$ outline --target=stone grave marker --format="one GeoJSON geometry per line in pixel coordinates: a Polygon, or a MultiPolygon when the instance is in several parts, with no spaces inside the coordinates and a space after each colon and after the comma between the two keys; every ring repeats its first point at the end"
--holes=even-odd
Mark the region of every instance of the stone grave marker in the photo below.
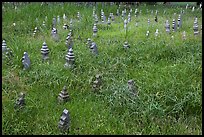
{"type": "Polygon", "coordinates": [[[31,64],[31,62],[27,52],[24,52],[24,54],[22,58],[23,69],[26,70],[30,68],[31,64]]]}
{"type": "Polygon", "coordinates": [[[69,132],[70,124],[70,114],[68,110],[66,109],[64,109],[61,118],[60,116],[60,120],[58,124],[58,128],[62,131],[64,132],[64,131],[68,130],[69,132]]]}

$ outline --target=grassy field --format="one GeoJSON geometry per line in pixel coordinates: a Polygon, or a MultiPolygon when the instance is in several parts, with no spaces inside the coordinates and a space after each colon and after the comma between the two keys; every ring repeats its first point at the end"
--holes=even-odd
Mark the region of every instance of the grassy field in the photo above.
{"type": "MultiPolygon", "coordinates": [[[[6,40],[7,45],[13,52],[14,56],[8,65],[3,62],[2,67],[2,134],[21,134],[25,135],[32,134],[39,135],[70,134],[124,134],[149,135],[166,134],[171,135],[180,134],[185,135],[190,134],[194,134],[198,135],[202,134],[202,62],[202,33],[194,37],[193,30],[193,23],[196,16],[198,17],[199,30],[202,23],[202,11],[197,9],[193,12],[189,9],[183,8],[185,11],[182,17],[183,27],[173,33],[169,34],[165,33],[165,21],[168,19],[171,26],[174,12],[177,19],[182,7],[157,5],[140,5],[139,7],[133,7],[132,20],[128,25],[128,30],[126,35],[123,26],[123,20],[115,15],[115,21],[109,29],[106,24],[98,24],[98,37],[92,38],[92,29],[94,22],[92,15],[93,6],[84,5],[78,6],[74,3],[41,5],[41,3],[34,3],[18,5],[16,11],[13,5],[7,3],[3,3],[2,10],[2,38],[6,40]],[[73,21],[74,51],[76,66],[73,70],[64,68],[65,60],[67,49],[65,45],[65,40],[69,30],[63,30],[63,17],[64,12],[68,16],[67,25],[72,17],[73,21]],[[65,108],[69,110],[71,121],[70,131],[65,133],[61,133],[58,128],[58,123],[62,112],[65,108]],[[57,25],[60,41],[56,43],[51,37],[51,28],[52,18],[58,15],[61,17],[61,23],[57,25]],[[101,74],[103,82],[100,93],[93,93],[91,87],[91,79],[97,74],[101,74]],[[127,88],[127,81],[133,78],[138,88],[140,97],[136,98],[131,97],[127,88]],[[25,93],[26,106],[22,110],[18,112],[14,110],[14,105],[20,92],[25,93]],[[58,104],[57,98],[59,93],[66,84],[71,100],[63,104],[58,104]],[[40,50],[45,40],[50,51],[50,63],[42,63],[42,59],[40,50]],[[24,51],[27,51],[31,60],[31,68],[26,71],[22,69],[22,64],[21,59],[24,51]],[[91,38],[98,46],[99,55],[95,56],[91,53],[86,44],[87,38],[91,38]],[[31,36],[35,27],[42,28],[42,23],[45,19],[46,15],[48,19],[46,29],[41,28],[35,37],[31,36]],[[158,9],[158,24],[154,20],[154,16],[149,12],[158,9]],[[130,45],[130,49],[124,51],[123,44],[127,40],[130,45]],[[135,8],[143,12],[137,17],[134,16],[135,8]],[[186,31],[187,40],[182,40],[182,31],[186,31]],[[79,10],[82,19],[79,23],[76,17],[79,10]],[[159,31],[159,36],[155,39],[154,33],[158,27],[159,31]],[[150,30],[150,37],[146,39],[146,31],[150,30]],[[148,26],[147,21],[149,17],[151,26],[148,26]],[[17,26],[11,26],[15,22],[17,26]],[[138,27],[134,25],[138,21],[138,27]],[[34,20],[38,17],[38,22],[34,20]],[[162,13],[166,10],[165,14],[162,13]]],[[[116,15],[117,5],[108,6],[98,4],[96,10],[100,22],[100,12],[103,7],[106,17],[112,12],[116,15]]],[[[120,13],[125,7],[121,6],[120,13]]],[[[129,9],[126,10],[128,15],[129,9]]]]}

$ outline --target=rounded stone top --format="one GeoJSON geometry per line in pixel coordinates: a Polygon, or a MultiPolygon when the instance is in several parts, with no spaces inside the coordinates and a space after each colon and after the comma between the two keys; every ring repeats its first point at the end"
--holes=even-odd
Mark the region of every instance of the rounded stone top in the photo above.
{"type": "Polygon", "coordinates": [[[6,46],[6,41],[4,39],[2,42],[2,46],[6,46]]]}
{"type": "Polygon", "coordinates": [[[46,42],[43,42],[43,45],[46,45],[46,42]]]}
{"type": "Polygon", "coordinates": [[[134,82],[132,79],[130,80],[128,80],[128,84],[133,84],[134,82]]]}

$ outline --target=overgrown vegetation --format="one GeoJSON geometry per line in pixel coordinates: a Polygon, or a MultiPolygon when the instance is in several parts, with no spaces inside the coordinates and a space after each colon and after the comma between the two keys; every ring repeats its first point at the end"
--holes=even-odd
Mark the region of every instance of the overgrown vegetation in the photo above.
{"type": "MultiPolygon", "coordinates": [[[[106,24],[98,24],[98,38],[92,38],[92,29],[94,22],[92,15],[93,7],[88,5],[71,3],[48,3],[50,4],[33,3],[18,5],[16,11],[11,3],[3,3],[2,16],[2,36],[6,41],[7,45],[13,52],[14,56],[9,65],[2,63],[2,134],[14,134],[93,134],[202,134],[202,90],[201,86],[202,78],[202,33],[194,37],[193,30],[193,22],[195,17],[198,17],[199,29],[202,22],[202,15],[201,11],[196,9],[193,13],[190,8],[186,10],[182,17],[182,27],[174,33],[168,34],[165,32],[164,23],[168,19],[172,27],[173,13],[179,14],[182,7],[158,5],[148,5],[132,6],[132,20],[128,25],[128,30],[126,38],[121,17],[115,16],[115,21],[109,29],[106,24]],[[66,51],[65,40],[69,30],[64,30],[62,16],[65,12],[68,18],[66,23],[69,24],[69,19],[73,19],[74,46],[73,48],[76,61],[76,66],[73,70],[64,68],[66,51]],[[58,128],[59,119],[64,108],[70,110],[71,122],[70,133],[61,133],[58,128]],[[61,23],[57,25],[60,38],[60,42],[54,42],[50,36],[52,19],[58,15],[61,17],[61,23]],[[90,80],[97,74],[101,74],[103,82],[100,93],[94,93],[91,89],[90,80]],[[20,92],[25,92],[26,106],[22,110],[18,112],[14,110],[14,104],[20,92]],[[72,100],[64,104],[58,104],[57,97],[65,84],[72,100]],[[50,51],[50,64],[46,63],[42,63],[40,50],[45,40],[50,51]],[[138,87],[139,91],[139,98],[132,97],[128,91],[127,82],[129,79],[133,79],[138,87]],[[31,70],[23,71],[21,60],[24,51],[27,51],[31,60],[31,70]],[[97,57],[91,54],[86,44],[87,38],[91,38],[97,44],[99,53],[97,57]],[[130,45],[130,49],[124,51],[123,44],[127,40],[130,45]],[[49,19],[46,23],[47,29],[42,29],[42,23],[45,19],[45,15],[49,19]],[[40,30],[35,37],[31,36],[36,25],[40,30]],[[133,16],[135,8],[143,12],[137,17],[133,16]],[[81,13],[82,19],[79,23],[76,18],[78,10],[81,13]],[[155,10],[158,10],[158,23],[154,22],[155,10]],[[187,36],[187,40],[182,40],[182,31],[186,31],[187,36]],[[154,33],[158,27],[160,36],[155,39],[154,33]],[[150,37],[146,38],[146,31],[150,30],[150,37]],[[148,17],[151,20],[149,28],[147,23],[148,17]],[[154,15],[151,15],[151,10],[154,10],[154,15]],[[137,20],[138,26],[134,26],[137,20]],[[11,26],[15,22],[17,26],[11,26]],[[162,11],[166,10],[165,15],[162,11]],[[170,38],[173,34],[174,38],[170,38]]],[[[101,9],[105,12],[106,18],[111,11],[115,15],[118,5],[104,5],[98,4],[96,8],[96,12],[99,18],[101,9]]],[[[120,14],[124,7],[121,5],[120,14]]]]}

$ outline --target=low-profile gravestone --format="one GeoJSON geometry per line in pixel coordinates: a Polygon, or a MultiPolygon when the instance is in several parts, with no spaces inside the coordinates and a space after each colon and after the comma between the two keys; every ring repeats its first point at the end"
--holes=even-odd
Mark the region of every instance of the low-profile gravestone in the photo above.
{"type": "Polygon", "coordinates": [[[64,86],[62,90],[59,94],[58,96],[58,100],[61,104],[62,101],[63,103],[68,101],[70,98],[69,99],[69,94],[68,94],[66,86],[64,86]]]}
{"type": "Polygon", "coordinates": [[[95,78],[96,79],[92,81],[92,89],[94,92],[98,92],[100,90],[102,83],[102,79],[101,75],[96,75],[95,78]]]}
{"type": "Polygon", "coordinates": [[[88,37],[87,42],[86,44],[88,48],[91,48],[92,44],[92,42],[90,38],[89,39],[88,37]]]}
{"type": "Polygon", "coordinates": [[[24,52],[24,54],[22,58],[23,69],[26,70],[30,68],[31,64],[31,62],[27,52],[24,52]]]}
{"type": "Polygon", "coordinates": [[[58,14],[57,19],[57,23],[60,24],[60,16],[58,14]]]}
{"type": "Polygon", "coordinates": [[[123,46],[126,50],[127,49],[131,47],[130,46],[127,41],[126,41],[123,46]]]}
{"type": "Polygon", "coordinates": [[[49,59],[48,53],[49,55],[49,50],[47,46],[46,42],[44,42],[42,47],[41,50],[42,58],[43,62],[49,59]]]}
{"type": "Polygon", "coordinates": [[[147,37],[149,37],[149,31],[147,31],[146,34],[147,37]]]}
{"type": "Polygon", "coordinates": [[[64,22],[63,29],[67,30],[69,28],[67,24],[65,23],[64,22]]]}
{"type": "Polygon", "coordinates": [[[64,109],[61,118],[60,116],[60,120],[58,124],[58,128],[62,131],[65,132],[67,129],[69,132],[70,124],[70,115],[68,110],[66,109],[64,109]]]}
{"type": "Polygon", "coordinates": [[[68,68],[66,67],[70,68],[74,67],[75,59],[74,52],[73,54],[73,50],[71,47],[68,51],[67,55],[65,56],[66,62],[64,66],[64,67],[68,68]]]}
{"type": "Polygon", "coordinates": [[[25,94],[21,92],[18,99],[17,99],[15,104],[14,107],[16,109],[20,109],[24,107],[25,105],[25,94]]]}
{"type": "Polygon", "coordinates": [[[159,33],[158,30],[159,29],[156,29],[155,36],[157,37],[159,33]]]}
{"type": "Polygon", "coordinates": [[[186,34],[185,30],[182,34],[182,39],[185,40],[186,40],[186,34]]]}
{"type": "Polygon", "coordinates": [[[37,32],[38,28],[36,26],[33,33],[33,36],[35,36],[37,32]]]}
{"type": "Polygon", "coordinates": [[[133,94],[134,96],[138,96],[138,91],[134,81],[132,80],[128,80],[128,88],[132,95],[133,94]]]}

